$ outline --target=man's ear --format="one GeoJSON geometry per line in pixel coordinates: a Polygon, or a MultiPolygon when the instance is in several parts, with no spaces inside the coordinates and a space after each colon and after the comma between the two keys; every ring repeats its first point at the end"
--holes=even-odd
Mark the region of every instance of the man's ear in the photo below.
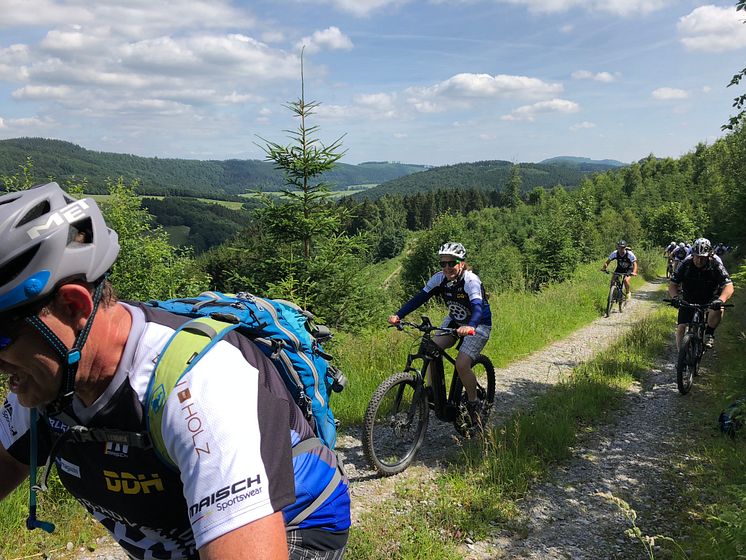
{"type": "Polygon", "coordinates": [[[89,290],[84,286],[79,284],[72,283],[63,285],[58,289],[54,304],[58,306],[58,310],[67,320],[71,322],[76,333],[83,329],[93,309],[93,297],[89,290]]]}

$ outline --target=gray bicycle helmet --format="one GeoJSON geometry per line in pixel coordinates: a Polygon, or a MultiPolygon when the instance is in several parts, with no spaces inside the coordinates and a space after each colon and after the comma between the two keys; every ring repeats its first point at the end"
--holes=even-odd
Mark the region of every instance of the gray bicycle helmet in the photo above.
{"type": "Polygon", "coordinates": [[[698,256],[702,256],[706,257],[711,255],[712,251],[712,247],[711,243],[708,239],[704,238],[698,238],[694,243],[692,250],[692,255],[698,256]]]}
{"type": "Polygon", "coordinates": [[[452,256],[462,260],[466,259],[467,251],[461,243],[453,242],[447,242],[440,247],[438,251],[438,256],[452,256]]]}
{"type": "Polygon", "coordinates": [[[617,248],[621,249],[622,248],[627,248],[627,242],[624,240],[619,240],[617,243],[617,248]]]}
{"type": "Polygon", "coordinates": [[[0,313],[35,302],[52,293],[63,281],[78,279],[93,282],[103,277],[116,260],[119,250],[117,233],[107,227],[95,201],[89,198],[76,200],[66,194],[56,183],[52,182],[23,191],[13,192],[0,197],[0,313]]]}

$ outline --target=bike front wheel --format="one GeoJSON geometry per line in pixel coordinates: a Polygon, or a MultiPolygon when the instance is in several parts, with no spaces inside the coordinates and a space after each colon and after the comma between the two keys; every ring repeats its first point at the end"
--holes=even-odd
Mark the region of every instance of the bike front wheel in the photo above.
{"type": "Polygon", "coordinates": [[[610,316],[616,297],[616,287],[612,286],[610,289],[607,302],[606,311],[606,317],[610,316]]]}
{"type": "Polygon", "coordinates": [[[363,449],[369,463],[380,475],[389,476],[402,472],[410,465],[423,442],[428,421],[429,405],[423,382],[418,376],[410,372],[400,372],[383,381],[375,391],[370,401],[364,418],[363,437],[363,449]]]}
{"type": "Polygon", "coordinates": [[[686,334],[682,341],[678,355],[676,371],[677,375],[677,383],[678,389],[681,394],[686,394],[690,391],[695,373],[696,373],[698,359],[696,345],[694,335],[690,334],[686,334]]]}

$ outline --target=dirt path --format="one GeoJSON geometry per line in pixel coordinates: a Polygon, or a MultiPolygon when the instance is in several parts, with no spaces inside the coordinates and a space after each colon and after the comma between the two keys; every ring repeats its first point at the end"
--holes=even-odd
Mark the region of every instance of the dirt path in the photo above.
{"type": "MultiPolygon", "coordinates": [[[[631,502],[643,518],[662,495],[668,499],[670,493],[662,475],[668,464],[670,426],[658,421],[672,407],[678,411],[682,407],[670,370],[665,366],[653,373],[650,387],[636,387],[629,397],[629,404],[612,425],[603,427],[593,438],[577,446],[572,460],[558,468],[554,479],[538,486],[522,508],[526,518],[521,531],[512,534],[502,533],[464,549],[464,557],[473,559],[504,558],[561,559],[642,558],[642,548],[624,536],[626,525],[617,510],[595,494],[608,491],[631,502]]],[[[515,410],[530,407],[534,399],[575,367],[605,349],[651,309],[661,298],[660,283],[649,283],[639,288],[623,313],[612,313],[611,318],[602,318],[523,360],[496,371],[498,394],[490,421],[500,424],[515,410]]],[[[414,465],[400,475],[381,479],[369,468],[362,452],[359,427],[340,435],[337,448],[344,460],[351,483],[353,523],[374,504],[391,497],[396,485],[408,479],[426,480],[435,476],[440,470],[443,458],[456,450],[453,426],[431,420],[424,445],[414,465]]],[[[123,560],[127,558],[115,546],[103,540],[97,551],[78,553],[76,560],[123,560]]],[[[680,422],[678,412],[668,422],[680,422]]]]}

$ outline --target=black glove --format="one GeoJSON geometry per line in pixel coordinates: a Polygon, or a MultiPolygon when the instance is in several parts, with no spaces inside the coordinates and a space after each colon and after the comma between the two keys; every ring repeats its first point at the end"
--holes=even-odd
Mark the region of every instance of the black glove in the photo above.
{"type": "Polygon", "coordinates": [[[714,310],[718,310],[722,309],[724,303],[721,299],[716,299],[711,302],[710,301],[709,307],[714,310]]]}
{"type": "Polygon", "coordinates": [[[679,308],[680,306],[681,301],[680,298],[672,298],[670,302],[670,305],[675,308],[679,308]]]}

